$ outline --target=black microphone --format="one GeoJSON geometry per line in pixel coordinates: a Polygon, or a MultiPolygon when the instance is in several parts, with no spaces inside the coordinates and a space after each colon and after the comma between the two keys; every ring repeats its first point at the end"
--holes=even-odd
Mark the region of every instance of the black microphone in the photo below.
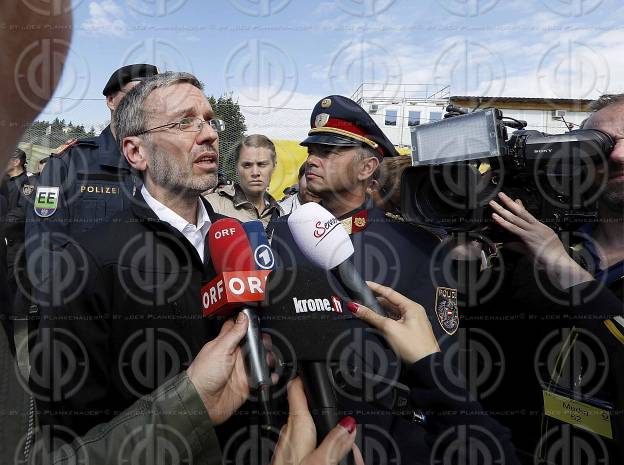
{"type": "MultiPolygon", "coordinates": [[[[320,268],[331,272],[350,298],[368,307],[379,315],[386,316],[386,313],[349,259],[355,251],[348,234],[340,222],[328,211],[318,204],[311,202],[301,206],[288,217],[289,228],[297,245],[307,259],[320,268]]],[[[314,418],[320,441],[338,422],[338,412],[333,380],[326,364],[318,362],[312,362],[304,365],[303,380],[306,393],[310,393],[308,399],[314,407],[314,418]]],[[[349,464],[354,463],[354,456],[350,453],[346,458],[349,464]]]]}
{"type": "Polygon", "coordinates": [[[327,366],[324,362],[301,362],[301,366],[299,373],[302,379],[307,400],[313,407],[311,412],[317,431],[317,436],[321,441],[339,422],[338,413],[337,401],[333,386],[333,380],[327,366]]]}
{"type": "Polygon", "coordinates": [[[317,429],[317,439],[319,443],[347,412],[342,412],[345,408],[352,410],[352,405],[342,405],[351,398],[360,398],[366,403],[411,422],[419,422],[422,415],[410,401],[409,390],[398,381],[401,373],[401,362],[387,346],[385,339],[367,324],[352,315],[345,307],[345,302],[331,285],[326,272],[309,263],[303,262],[292,268],[287,268],[287,273],[295,277],[293,283],[284,289],[284,276],[275,273],[269,276],[266,289],[268,302],[262,313],[262,328],[279,337],[273,337],[273,350],[286,368],[296,369],[303,382],[311,413],[317,429]],[[377,359],[367,355],[380,353],[386,350],[388,363],[379,364],[377,359]]]}

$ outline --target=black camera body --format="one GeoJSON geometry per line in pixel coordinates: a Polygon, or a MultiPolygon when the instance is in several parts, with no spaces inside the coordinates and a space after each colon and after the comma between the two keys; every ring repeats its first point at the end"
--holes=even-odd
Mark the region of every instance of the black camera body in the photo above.
{"type": "Polygon", "coordinates": [[[488,203],[501,191],[515,199],[519,199],[534,216],[557,231],[577,229],[581,224],[596,219],[596,203],[606,183],[608,158],[615,145],[610,136],[601,131],[580,129],[561,134],[548,134],[537,131],[520,129],[507,136],[507,126],[522,128],[526,123],[515,120],[508,123],[500,110],[488,109],[412,128],[412,167],[404,171],[401,184],[401,211],[407,221],[444,228],[450,231],[484,231],[492,228],[491,213],[488,203]]]}

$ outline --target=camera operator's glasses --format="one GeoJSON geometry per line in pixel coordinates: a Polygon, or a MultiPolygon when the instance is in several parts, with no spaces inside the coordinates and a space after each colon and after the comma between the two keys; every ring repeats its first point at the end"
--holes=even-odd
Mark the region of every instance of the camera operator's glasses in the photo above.
{"type": "Polygon", "coordinates": [[[172,129],[176,126],[180,131],[187,132],[200,132],[203,128],[204,124],[208,124],[212,129],[218,133],[225,131],[225,122],[220,119],[211,119],[207,121],[200,118],[196,118],[188,117],[176,122],[169,123],[146,130],[136,134],[137,136],[159,129],[165,128],[172,129]]]}

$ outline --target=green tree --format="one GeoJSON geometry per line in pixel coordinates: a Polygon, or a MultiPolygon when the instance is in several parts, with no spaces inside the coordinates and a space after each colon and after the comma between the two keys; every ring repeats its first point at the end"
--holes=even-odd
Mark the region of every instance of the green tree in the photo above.
{"type": "Polygon", "coordinates": [[[64,143],[69,139],[95,137],[95,129],[93,125],[87,133],[84,124],[76,124],[71,121],[67,122],[56,117],[52,122],[44,120],[39,120],[32,123],[25,131],[22,141],[33,143],[37,145],[48,145],[53,149],[64,143]],[[51,136],[48,138],[46,134],[49,130],[51,136]]]}
{"type": "Polygon", "coordinates": [[[57,117],[51,122],[51,126],[50,143],[51,147],[55,147],[63,143],[67,139],[66,134],[64,131],[66,124],[65,119],[61,120],[57,117]]]}
{"type": "Polygon", "coordinates": [[[226,179],[232,181],[236,179],[235,168],[233,158],[235,148],[241,142],[245,135],[247,129],[244,115],[241,113],[239,103],[233,99],[232,94],[227,94],[216,98],[211,95],[208,99],[216,115],[225,122],[225,131],[220,134],[219,142],[220,148],[219,170],[221,175],[226,179]]]}

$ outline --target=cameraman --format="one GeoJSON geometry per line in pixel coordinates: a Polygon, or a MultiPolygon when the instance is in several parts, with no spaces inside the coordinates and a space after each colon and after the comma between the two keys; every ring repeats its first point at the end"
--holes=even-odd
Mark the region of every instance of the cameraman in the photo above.
{"type": "MultiPolygon", "coordinates": [[[[594,280],[580,295],[586,299],[591,298],[593,288],[602,286],[619,298],[619,305],[604,306],[598,299],[599,294],[594,298],[593,313],[607,313],[608,318],[593,317],[586,314],[582,321],[575,320],[574,324],[596,336],[609,356],[605,368],[608,372],[605,382],[596,388],[596,392],[588,401],[605,401],[611,406],[613,411],[608,412],[613,433],[613,440],[602,438],[611,452],[617,450],[619,461],[624,460],[624,421],[622,411],[624,407],[624,326],[622,301],[624,297],[624,114],[624,93],[615,95],[603,95],[592,104],[593,114],[583,123],[583,129],[594,129],[602,131],[610,136],[615,144],[608,161],[606,186],[598,202],[598,218],[596,222],[584,225],[579,232],[585,237],[571,245],[575,256],[580,257],[581,265],[593,274],[594,280]]],[[[588,366],[577,367],[579,379],[587,375],[588,366]]],[[[524,242],[531,241],[529,236],[524,242]]]]}
{"type": "MultiPolygon", "coordinates": [[[[552,284],[562,293],[558,296],[568,300],[569,306],[555,307],[554,311],[569,319],[569,323],[559,323],[561,329],[568,325],[571,343],[562,345],[558,356],[562,361],[561,366],[555,366],[547,386],[543,386],[545,399],[561,399],[564,410],[569,405],[584,405],[585,417],[572,419],[545,406],[542,418],[541,438],[535,453],[542,459],[553,458],[550,450],[559,447],[554,439],[548,439],[550,429],[556,429],[562,420],[573,425],[565,441],[570,448],[577,441],[587,441],[588,434],[604,446],[604,450],[612,460],[624,458],[623,447],[624,420],[622,410],[624,406],[624,360],[623,311],[621,299],[622,259],[616,263],[609,262],[608,255],[597,241],[583,245],[595,247],[600,259],[600,265],[593,275],[574,261],[553,230],[539,221],[527,211],[519,200],[513,201],[501,192],[499,202],[491,201],[490,205],[494,210],[493,218],[496,223],[519,238],[525,246],[529,258],[536,269],[543,270],[552,284]],[[600,364],[605,364],[603,382],[593,386],[586,378],[592,379],[593,372],[600,364]],[[581,360],[573,354],[575,350],[582,351],[592,347],[587,341],[591,338],[599,341],[598,350],[583,354],[589,359],[581,360]],[[565,376],[569,373],[575,373],[573,385],[566,384],[565,376]],[[603,428],[597,426],[592,417],[601,416],[603,428]],[[606,354],[608,360],[601,360],[606,354]],[[582,348],[573,347],[583,344],[582,348]]],[[[601,212],[611,208],[604,200],[604,196],[618,197],[616,188],[610,186],[601,200],[601,212]]],[[[606,227],[612,231],[612,223],[598,222],[593,231],[606,227]]],[[[611,162],[617,163],[617,154],[611,154],[611,162]]]]}
{"type": "MultiPolygon", "coordinates": [[[[480,334],[492,341],[499,351],[488,351],[492,363],[500,356],[497,372],[485,381],[477,379],[483,372],[470,376],[484,408],[512,430],[514,442],[532,464],[536,458],[552,461],[558,447],[571,453],[581,443],[593,447],[597,457],[616,458],[621,444],[621,424],[622,393],[621,369],[623,330],[619,323],[622,306],[613,294],[622,297],[624,242],[622,221],[624,216],[624,152],[621,140],[624,135],[624,95],[601,97],[594,105],[595,112],[583,123],[583,129],[599,130],[609,135],[616,144],[608,159],[608,174],[598,168],[596,179],[607,174],[606,188],[599,199],[599,218],[570,236],[581,237],[567,250],[554,232],[531,215],[523,206],[503,194],[489,206],[494,210],[493,220],[504,231],[503,235],[488,228],[485,233],[499,238],[480,248],[472,247],[470,241],[480,236],[475,234],[461,235],[451,257],[465,311],[462,325],[477,343],[480,334]],[[555,419],[570,406],[583,409],[587,416],[575,422],[555,419]],[[592,418],[605,418],[603,429],[593,427],[592,418]],[[518,249],[517,238],[525,246],[518,249]],[[570,255],[579,261],[582,267],[573,261],[570,255]],[[578,405],[582,401],[590,407],[578,405]]],[[[523,190],[521,183],[512,183],[518,192],[523,190]]],[[[529,200],[528,209],[535,208],[534,200],[529,200]]]]}
{"type": "Polygon", "coordinates": [[[599,217],[597,222],[586,226],[583,231],[591,237],[598,249],[589,253],[598,254],[594,257],[599,259],[600,267],[598,278],[606,276],[607,284],[622,299],[622,284],[624,276],[624,142],[624,94],[617,95],[605,95],[599,98],[593,105],[595,112],[584,122],[583,129],[596,129],[607,133],[615,141],[615,146],[609,158],[608,173],[606,188],[599,201],[599,217]]]}

